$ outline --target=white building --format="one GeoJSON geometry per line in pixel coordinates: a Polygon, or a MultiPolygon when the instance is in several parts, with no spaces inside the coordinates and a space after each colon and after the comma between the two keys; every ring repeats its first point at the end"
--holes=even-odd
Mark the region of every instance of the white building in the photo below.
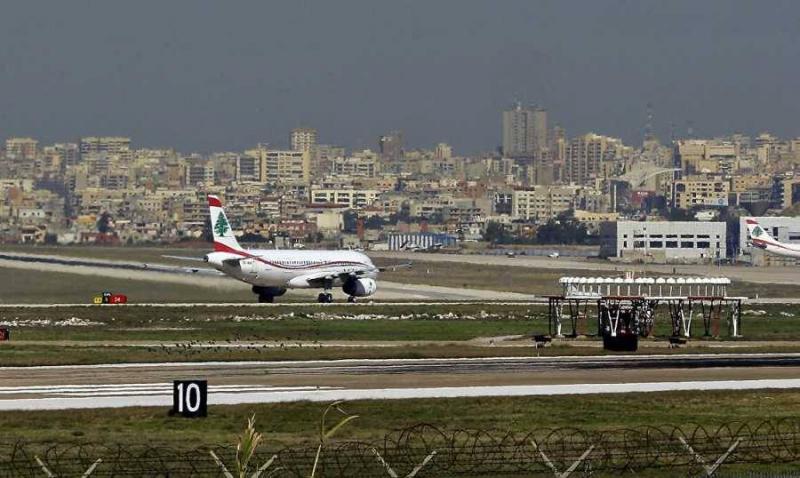
{"type": "Polygon", "coordinates": [[[601,254],[608,257],[615,257],[624,261],[640,261],[662,263],[686,263],[709,262],[726,257],[726,224],[722,222],[659,221],[655,222],[620,221],[604,224],[601,230],[602,239],[601,254]]]}
{"type": "Polygon", "coordinates": [[[316,204],[329,203],[341,205],[353,209],[366,207],[372,205],[377,199],[380,194],[379,190],[355,189],[311,189],[311,203],[316,204]]]}
{"type": "Polygon", "coordinates": [[[574,207],[576,198],[580,187],[574,186],[535,186],[529,189],[514,191],[512,197],[512,216],[518,219],[533,220],[545,222],[574,207]]]}

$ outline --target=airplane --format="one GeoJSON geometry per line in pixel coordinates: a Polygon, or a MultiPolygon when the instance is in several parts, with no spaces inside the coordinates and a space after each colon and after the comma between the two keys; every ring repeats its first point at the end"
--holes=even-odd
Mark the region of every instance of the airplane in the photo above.
{"type": "MultiPolygon", "coordinates": [[[[355,302],[357,298],[372,296],[377,290],[376,278],[379,272],[386,269],[376,267],[365,254],[353,251],[291,250],[267,250],[245,249],[240,246],[231,228],[219,197],[207,195],[215,250],[205,255],[204,261],[222,273],[251,285],[260,303],[270,303],[290,289],[299,288],[319,288],[323,290],[318,296],[318,303],[328,303],[334,301],[331,292],[334,287],[340,287],[348,296],[348,302],[355,302]]],[[[409,263],[394,267],[408,267],[409,263]]]]}
{"type": "Polygon", "coordinates": [[[790,257],[800,258],[800,245],[782,243],[776,240],[753,219],[746,219],[746,225],[749,239],[752,246],[762,249],[773,254],[790,257]]]}

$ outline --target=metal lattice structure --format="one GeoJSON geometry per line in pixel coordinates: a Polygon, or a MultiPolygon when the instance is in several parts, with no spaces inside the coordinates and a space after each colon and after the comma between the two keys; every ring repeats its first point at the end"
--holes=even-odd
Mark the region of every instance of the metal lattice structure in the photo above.
{"type": "Polygon", "coordinates": [[[560,295],[548,296],[549,335],[560,337],[574,337],[580,335],[589,335],[588,320],[596,320],[597,335],[608,338],[633,334],[643,337],[653,336],[660,311],[667,311],[672,336],[690,338],[697,329],[696,324],[702,324],[703,336],[720,336],[723,332],[732,337],[740,337],[742,333],[742,305],[748,298],[729,296],[727,292],[730,280],[726,278],[681,277],[637,278],[630,277],[562,277],[559,282],[562,290],[560,295]]]}

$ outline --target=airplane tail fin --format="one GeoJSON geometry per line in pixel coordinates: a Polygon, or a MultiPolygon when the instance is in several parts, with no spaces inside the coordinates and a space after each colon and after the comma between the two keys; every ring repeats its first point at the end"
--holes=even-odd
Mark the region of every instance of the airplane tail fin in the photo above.
{"type": "Polygon", "coordinates": [[[749,239],[756,245],[763,244],[777,244],[778,242],[764,229],[758,224],[758,222],[752,219],[746,219],[746,225],[749,239]]]}
{"type": "Polygon", "coordinates": [[[214,250],[223,252],[238,251],[243,250],[236,239],[231,228],[224,211],[221,200],[216,195],[208,195],[207,197],[209,206],[211,225],[214,243],[214,250]]]}

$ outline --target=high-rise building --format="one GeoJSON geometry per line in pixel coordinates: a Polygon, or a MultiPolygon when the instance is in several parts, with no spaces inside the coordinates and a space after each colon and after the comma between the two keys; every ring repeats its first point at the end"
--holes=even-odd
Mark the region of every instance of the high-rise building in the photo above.
{"type": "Polygon", "coordinates": [[[534,148],[535,153],[538,155],[548,147],[549,136],[548,131],[548,114],[546,109],[536,107],[533,111],[533,126],[534,148]]]}
{"type": "Polygon", "coordinates": [[[504,111],[502,116],[503,130],[503,154],[509,157],[528,157],[533,158],[539,156],[541,152],[547,148],[548,140],[547,110],[541,108],[524,108],[518,102],[514,109],[504,111]]]}
{"type": "Polygon", "coordinates": [[[674,154],[675,166],[681,168],[683,174],[687,175],[717,173],[729,173],[738,169],[739,158],[736,145],[732,142],[720,140],[704,140],[694,139],[676,141],[674,145],[674,154]]]}
{"type": "Polygon", "coordinates": [[[434,159],[441,160],[450,159],[452,156],[452,148],[449,144],[445,143],[439,143],[436,147],[434,153],[434,159]]]}
{"type": "Polygon", "coordinates": [[[383,161],[395,162],[401,160],[403,156],[403,141],[402,132],[398,131],[393,131],[388,134],[384,135],[379,138],[379,150],[383,161]]]}
{"type": "Polygon", "coordinates": [[[266,150],[261,156],[261,181],[267,183],[275,184],[286,183],[304,183],[306,184],[310,182],[310,163],[311,153],[307,151],[290,151],[266,150]]]}
{"type": "Polygon", "coordinates": [[[317,143],[317,133],[316,129],[310,128],[296,128],[291,131],[290,142],[292,152],[293,151],[310,152],[313,156],[317,143]]]}
{"type": "Polygon", "coordinates": [[[310,183],[311,159],[311,153],[307,151],[275,150],[268,149],[266,145],[259,144],[256,149],[246,151],[237,162],[237,180],[244,181],[255,181],[266,184],[275,185],[306,184],[310,183]]]}
{"type": "Polygon", "coordinates": [[[184,175],[186,186],[196,186],[201,184],[205,186],[215,185],[215,168],[213,163],[205,158],[200,157],[198,158],[191,157],[185,159],[185,173],[184,175]]]}
{"type": "Polygon", "coordinates": [[[111,157],[115,157],[126,162],[132,158],[132,153],[130,148],[131,142],[130,138],[120,137],[85,137],[80,139],[80,150],[81,156],[97,153],[105,153],[111,157]]]}
{"type": "Polygon", "coordinates": [[[567,144],[562,177],[562,181],[571,183],[584,185],[591,184],[593,180],[604,175],[604,163],[611,164],[617,159],[625,155],[631,149],[624,145],[620,139],[589,133],[574,138],[567,144]]]}
{"type": "Polygon", "coordinates": [[[32,161],[36,159],[38,146],[38,141],[32,138],[7,138],[5,145],[6,156],[10,159],[13,159],[19,161],[32,161]]]}
{"type": "Polygon", "coordinates": [[[68,168],[77,165],[80,159],[78,143],[58,143],[53,146],[55,150],[60,156],[62,169],[68,168]]]}

